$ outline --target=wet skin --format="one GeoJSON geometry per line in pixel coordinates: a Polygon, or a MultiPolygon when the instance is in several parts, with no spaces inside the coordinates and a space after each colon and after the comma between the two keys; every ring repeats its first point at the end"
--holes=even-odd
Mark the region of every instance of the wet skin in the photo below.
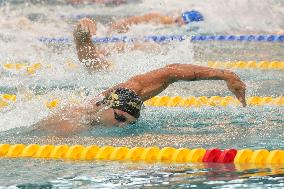
{"type": "MultiPolygon", "coordinates": [[[[175,82],[182,81],[215,80],[224,80],[226,83],[228,88],[237,98],[241,102],[243,106],[246,106],[245,92],[246,86],[235,73],[228,70],[217,69],[189,64],[170,64],[166,66],[143,74],[137,75],[124,82],[112,87],[98,95],[103,98],[117,88],[126,88],[133,91],[145,101],[157,95],[167,88],[171,84],[175,82]]],[[[37,124],[42,130],[52,130],[60,135],[63,135],[73,133],[73,134],[85,129],[91,125],[117,126],[122,127],[136,121],[134,117],[125,112],[101,105],[97,107],[98,97],[94,96],[78,106],[68,107],[43,120],[37,124]],[[125,117],[122,119],[117,119],[117,117],[125,117]]],[[[75,40],[78,56],[81,61],[85,59],[96,60],[100,52],[91,41],[91,34],[96,33],[95,23],[89,19],[83,19],[79,21],[74,33],[75,40]],[[81,30],[86,31],[84,35],[80,35],[76,32],[81,32],[81,30]]],[[[107,67],[108,63],[104,61],[102,61],[100,66],[107,67]]],[[[91,67],[92,71],[100,68],[98,67],[91,67]]]]}

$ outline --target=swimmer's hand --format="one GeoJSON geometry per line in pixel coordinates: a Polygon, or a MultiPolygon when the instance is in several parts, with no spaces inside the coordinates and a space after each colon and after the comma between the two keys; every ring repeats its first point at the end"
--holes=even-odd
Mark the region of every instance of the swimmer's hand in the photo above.
{"type": "Polygon", "coordinates": [[[96,34],[96,25],[95,21],[92,20],[88,18],[82,18],[78,23],[73,33],[74,38],[76,42],[82,42],[80,43],[89,42],[91,40],[92,36],[96,34]]]}
{"type": "Polygon", "coordinates": [[[243,107],[245,107],[247,105],[246,102],[245,94],[246,86],[235,73],[231,72],[227,72],[229,73],[226,73],[227,77],[226,82],[229,89],[232,93],[234,93],[238,100],[242,103],[243,107]]]}

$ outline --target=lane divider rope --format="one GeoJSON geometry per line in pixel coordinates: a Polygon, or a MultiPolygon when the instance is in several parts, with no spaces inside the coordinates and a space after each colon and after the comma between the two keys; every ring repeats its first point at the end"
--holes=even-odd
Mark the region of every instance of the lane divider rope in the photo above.
{"type": "Polygon", "coordinates": [[[88,146],[76,145],[71,146],[65,145],[60,145],[56,146],[52,145],[44,145],[32,144],[28,145],[20,144],[16,144],[12,145],[8,144],[0,144],[0,157],[5,158],[38,158],[55,159],[78,160],[96,160],[119,161],[128,161],[137,162],[141,161],[146,162],[184,163],[229,163],[242,164],[246,163],[255,164],[269,164],[284,165],[284,150],[274,150],[270,151],[263,149],[258,150],[244,149],[240,150],[232,149],[221,150],[217,148],[207,150],[203,148],[192,149],[186,148],[178,148],[168,147],[160,148],[156,146],[146,147],[135,147],[131,148],[125,147],[104,146],[100,147],[95,145],[88,146]]]}
{"type": "MultiPolygon", "coordinates": [[[[214,61],[208,61],[207,65],[209,66],[207,67],[218,68],[225,68],[229,69],[230,68],[235,69],[233,68],[242,69],[253,69],[272,70],[283,70],[284,72],[284,61],[258,61],[260,62],[254,61],[230,61],[226,62],[214,61]]],[[[23,73],[27,75],[32,75],[36,74],[36,72],[42,69],[52,69],[52,65],[50,64],[46,64],[38,62],[30,64],[26,63],[6,63],[2,64],[2,68],[5,70],[10,71],[14,73],[23,73]]],[[[65,61],[65,63],[64,67],[67,71],[71,71],[76,69],[80,66],[73,62],[73,60],[69,59],[65,61]]]]}
{"type": "MultiPolygon", "coordinates": [[[[237,106],[241,105],[239,101],[235,97],[231,96],[227,96],[223,97],[219,96],[213,96],[209,97],[203,96],[197,97],[191,96],[187,97],[175,96],[169,97],[171,96],[156,96],[144,102],[145,106],[162,107],[181,107],[185,108],[206,106],[219,107],[225,107],[230,105],[237,106]]],[[[267,105],[274,106],[284,106],[284,96],[277,97],[265,96],[267,97],[253,96],[247,98],[247,106],[263,106],[267,105]]],[[[0,109],[10,105],[10,104],[15,103],[17,97],[13,94],[2,94],[0,97],[0,109]]],[[[55,98],[45,102],[45,106],[50,109],[57,107],[60,103],[60,98],[55,98]]],[[[81,102],[77,99],[72,99],[74,98],[70,99],[69,98],[69,102],[75,104],[81,102]]]]}
{"type": "MultiPolygon", "coordinates": [[[[180,35],[176,34],[178,35],[153,35],[145,36],[141,38],[137,38],[125,36],[100,37],[94,37],[92,38],[94,43],[105,43],[126,42],[143,41],[161,43],[175,41],[183,41],[187,39],[189,39],[192,41],[224,41],[247,42],[284,42],[284,35],[198,35],[192,36],[184,35],[180,35]]],[[[40,42],[47,43],[72,43],[72,39],[68,37],[41,37],[38,39],[40,42]]]]}
{"type": "MultiPolygon", "coordinates": [[[[43,64],[39,63],[30,64],[24,63],[6,63],[2,65],[2,66],[5,70],[19,72],[24,70],[24,73],[28,75],[32,75],[36,73],[36,71],[37,71],[44,67],[43,64]]],[[[51,67],[48,65],[46,66],[45,67],[51,67]]]]}
{"type": "Polygon", "coordinates": [[[3,94],[1,95],[0,96],[0,109],[8,106],[12,103],[14,103],[16,100],[16,95],[12,94],[3,94]]]}
{"type": "Polygon", "coordinates": [[[209,66],[207,67],[218,68],[225,68],[230,69],[228,68],[245,69],[254,69],[271,70],[280,70],[284,71],[284,61],[258,61],[260,62],[252,61],[231,61],[225,62],[213,61],[209,61],[207,65],[209,66]]]}
{"type": "MultiPolygon", "coordinates": [[[[37,62],[39,63],[34,63],[30,64],[26,63],[6,63],[2,64],[2,68],[5,70],[10,71],[14,73],[23,73],[27,75],[32,75],[36,74],[36,72],[42,69],[52,69],[52,65],[50,64],[45,64],[41,63],[37,62]]],[[[67,60],[65,63],[65,69],[68,70],[74,70],[79,67],[77,66],[79,65],[75,64],[72,60],[67,60]]]]}
{"type": "MultiPolygon", "coordinates": [[[[166,107],[190,107],[211,106],[216,106],[225,107],[229,105],[239,106],[241,105],[239,101],[234,97],[232,96],[228,96],[224,97],[218,96],[207,97],[205,96],[195,97],[193,96],[187,97],[173,96],[175,97],[165,96],[157,96],[150,99],[147,101],[145,101],[145,105],[152,106],[161,107],[165,106],[166,107]]],[[[265,97],[253,96],[247,98],[247,102],[248,106],[257,106],[270,105],[283,106],[284,104],[284,96],[274,98],[272,97],[265,97]]]]}

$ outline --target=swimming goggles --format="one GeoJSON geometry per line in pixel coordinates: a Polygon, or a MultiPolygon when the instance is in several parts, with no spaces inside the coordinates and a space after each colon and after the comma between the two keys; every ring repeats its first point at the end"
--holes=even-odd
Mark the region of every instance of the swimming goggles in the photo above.
{"type": "MultiPolygon", "coordinates": [[[[118,121],[119,122],[124,123],[128,120],[127,119],[124,115],[120,115],[114,110],[116,109],[113,109],[114,113],[114,119],[118,121]]],[[[135,122],[128,123],[130,124],[134,124],[137,122],[133,121],[135,122]]]]}

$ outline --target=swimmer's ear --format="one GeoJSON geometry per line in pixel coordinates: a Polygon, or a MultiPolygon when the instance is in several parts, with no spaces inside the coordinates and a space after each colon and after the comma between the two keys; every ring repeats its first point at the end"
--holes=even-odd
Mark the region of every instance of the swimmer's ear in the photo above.
{"type": "Polygon", "coordinates": [[[33,99],[35,95],[25,86],[21,84],[16,87],[17,88],[18,96],[19,96],[25,100],[28,100],[26,101],[33,99]]]}

